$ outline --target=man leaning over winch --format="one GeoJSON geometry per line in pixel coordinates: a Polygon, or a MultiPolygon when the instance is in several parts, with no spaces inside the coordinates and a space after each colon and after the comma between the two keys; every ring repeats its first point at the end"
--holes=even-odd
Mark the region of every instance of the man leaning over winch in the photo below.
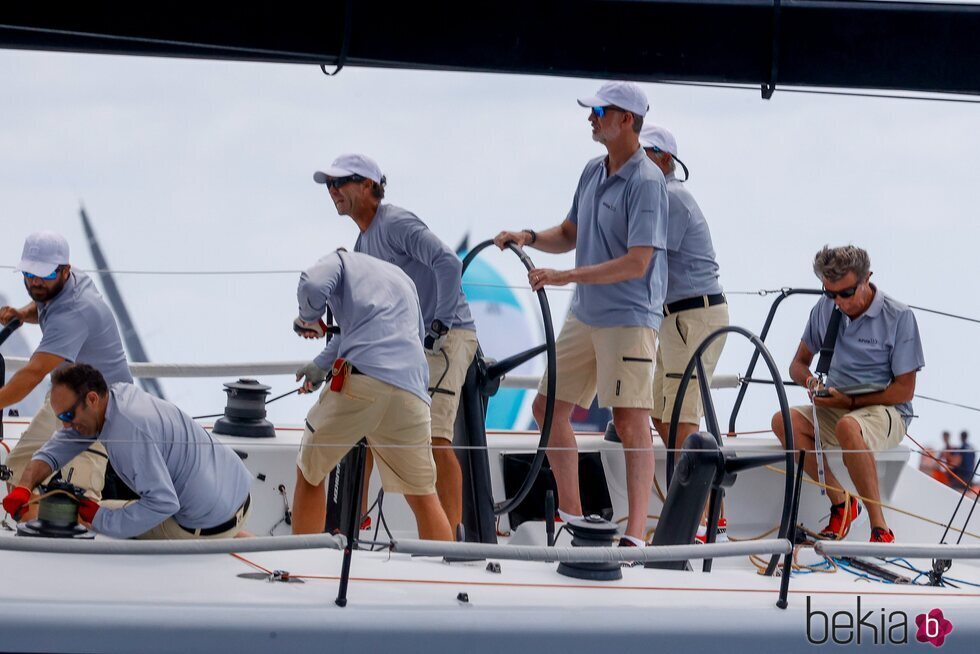
{"type": "Polygon", "coordinates": [[[97,532],[116,538],[167,539],[230,538],[238,535],[249,515],[251,475],[232,448],[214,440],[198,423],[170,402],[153,396],[131,384],[121,382],[109,385],[101,372],[86,364],[71,364],[52,373],[51,407],[64,427],[34,454],[15,487],[3,500],[3,507],[14,516],[31,501],[31,491],[41,482],[95,442],[103,444],[116,473],[140,498],[136,500],[106,500],[100,505],[85,497],[77,510],[82,523],[97,532]]]}
{"type": "MultiPolygon", "coordinates": [[[[912,404],[917,373],[926,363],[913,310],[887,295],[871,283],[870,259],[866,250],[851,245],[835,248],[825,247],[814,256],[813,271],[823,283],[824,295],[814,306],[789,373],[794,382],[807,388],[813,404],[791,408],[794,447],[808,452],[803,468],[811,478],[819,480],[822,470],[827,493],[832,503],[830,520],[819,536],[828,539],[844,539],[861,508],[856,497],[848,496],[820,453],[819,445],[840,448],[846,469],[868,512],[871,528],[871,542],[892,542],[896,539],[886,522],[880,503],[879,485],[874,452],[896,447],[903,439],[913,415],[912,404]],[[833,352],[826,381],[811,373],[810,367],[814,354],[829,349],[833,352]],[[836,343],[826,338],[827,333],[836,334],[836,343]],[[836,311],[842,312],[831,322],[836,311]],[[814,432],[819,431],[819,444],[814,432]],[[836,332],[829,331],[836,324],[836,332]]],[[[786,439],[780,412],[772,420],[772,428],[785,447],[786,439]]]]}
{"type": "MultiPolygon", "coordinates": [[[[69,244],[62,235],[48,231],[32,233],[26,240],[19,268],[32,301],[20,309],[8,306],[0,307],[0,324],[6,325],[13,319],[40,325],[42,340],[25,366],[16,372],[0,391],[0,410],[22,400],[50,373],[66,362],[84,362],[98,369],[109,383],[133,382],[115,319],[89,276],[71,269],[69,262],[69,244]]],[[[35,453],[61,426],[47,398],[9,455],[6,463],[16,480],[21,475],[35,453]]],[[[90,448],[80,449],[75,458],[61,461],[66,473],[72,469],[72,483],[86,490],[86,495],[97,502],[101,497],[106,469],[106,454],[101,444],[92,442],[90,448]]],[[[21,518],[27,520],[34,516],[33,505],[21,518]]]]}

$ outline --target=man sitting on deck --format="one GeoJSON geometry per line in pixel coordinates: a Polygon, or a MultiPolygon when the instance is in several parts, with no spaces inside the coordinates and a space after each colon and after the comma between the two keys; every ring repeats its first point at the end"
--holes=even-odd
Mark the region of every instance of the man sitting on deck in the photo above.
{"type": "Polygon", "coordinates": [[[165,539],[226,538],[237,536],[249,517],[251,475],[233,449],[215,441],[201,426],[176,406],[123,381],[108,386],[101,372],[86,364],[71,364],[53,372],[50,400],[53,411],[65,426],[36,452],[19,479],[18,486],[3,499],[3,507],[13,516],[25,509],[34,487],[97,441],[103,445],[118,476],[140,496],[138,500],[104,500],[101,505],[85,497],[77,509],[81,521],[99,533],[116,538],[165,539]]]}
{"type": "MultiPolygon", "coordinates": [[[[886,295],[870,282],[870,259],[866,250],[853,246],[830,248],[826,246],[814,258],[813,270],[823,283],[824,295],[813,308],[800,345],[790,368],[790,377],[798,384],[808,389],[813,405],[792,407],[792,422],[795,448],[809,451],[804,467],[810,478],[819,479],[818,462],[813,453],[815,445],[813,415],[815,406],[821,444],[841,448],[848,473],[869,514],[871,526],[871,542],[894,542],[894,535],[887,525],[881,508],[877,470],[873,452],[896,447],[904,437],[913,414],[911,405],[917,373],[925,364],[916,320],[910,308],[886,295]],[[812,374],[809,367],[815,353],[820,351],[835,308],[842,312],[826,384],[812,374]],[[846,395],[839,388],[859,384],[878,384],[884,390],[846,395]]],[[[843,539],[860,510],[857,498],[848,498],[829,466],[825,466],[825,483],[832,504],[830,523],[819,533],[824,539],[843,539]]],[[[773,431],[785,446],[786,441],[781,414],[777,413],[772,420],[773,431]]]]}

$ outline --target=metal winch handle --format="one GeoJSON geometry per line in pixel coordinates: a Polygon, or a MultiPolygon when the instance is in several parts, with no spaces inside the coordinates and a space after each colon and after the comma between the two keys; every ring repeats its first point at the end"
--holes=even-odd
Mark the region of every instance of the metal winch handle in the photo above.
{"type": "MultiPolygon", "coordinates": [[[[494,506],[494,513],[498,515],[509,512],[521,503],[529,493],[544,461],[547,451],[553,419],[556,387],[556,369],[555,336],[550,307],[544,288],[536,291],[541,311],[545,332],[545,350],[547,354],[547,394],[544,419],[536,452],[524,481],[513,497],[504,500],[494,506]]],[[[462,269],[464,273],[471,262],[482,250],[494,244],[494,240],[486,240],[473,248],[463,260],[462,269]]],[[[529,272],[536,267],[524,251],[513,242],[508,242],[505,246],[517,255],[529,272]]],[[[514,362],[513,368],[527,359],[518,354],[508,359],[514,362]]],[[[507,372],[494,365],[493,374],[498,377],[507,372]]],[[[540,353],[541,345],[528,351],[536,350],[540,353]]]]}

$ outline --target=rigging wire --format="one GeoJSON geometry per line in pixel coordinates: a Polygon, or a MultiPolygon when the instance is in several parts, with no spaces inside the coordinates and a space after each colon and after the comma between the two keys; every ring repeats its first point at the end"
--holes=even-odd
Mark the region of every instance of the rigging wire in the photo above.
{"type": "MultiPolygon", "coordinates": [[[[980,98],[954,97],[946,96],[909,95],[890,93],[830,90],[781,86],[777,89],[783,93],[788,93],[880,99],[924,101],[932,101],[952,103],[980,104],[980,98]]],[[[728,89],[750,91],[757,93],[759,89],[758,85],[727,83],[672,81],[661,80],[650,83],[656,84],[705,88],[728,89]]]]}

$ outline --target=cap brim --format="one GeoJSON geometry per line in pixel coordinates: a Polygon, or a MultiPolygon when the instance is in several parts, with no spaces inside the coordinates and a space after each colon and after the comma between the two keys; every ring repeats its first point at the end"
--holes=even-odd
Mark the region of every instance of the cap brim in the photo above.
{"type": "Polygon", "coordinates": [[[580,98],[576,101],[580,106],[588,108],[599,106],[606,106],[607,104],[605,101],[596,96],[584,98],[580,98]]]}
{"type": "Polygon", "coordinates": [[[18,271],[25,272],[38,276],[45,277],[53,273],[61,264],[53,264],[49,262],[42,262],[30,260],[22,260],[17,268],[18,271]]]}

